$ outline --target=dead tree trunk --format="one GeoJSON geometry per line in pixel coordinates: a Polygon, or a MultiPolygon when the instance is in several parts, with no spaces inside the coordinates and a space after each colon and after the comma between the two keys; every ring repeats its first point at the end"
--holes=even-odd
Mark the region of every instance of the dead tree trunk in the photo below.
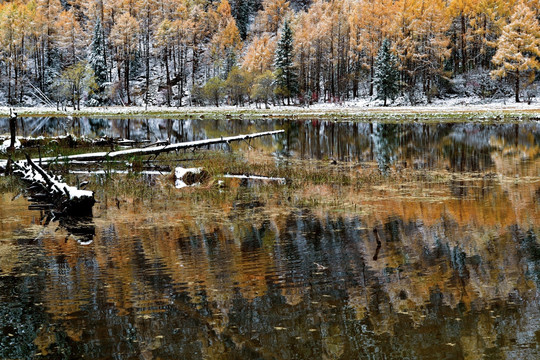
{"type": "Polygon", "coordinates": [[[27,155],[27,160],[14,163],[14,174],[18,175],[25,181],[30,183],[32,188],[33,196],[30,200],[41,202],[48,202],[56,209],[63,214],[73,216],[92,216],[92,208],[95,202],[93,191],[84,190],[80,190],[75,187],[68,185],[60,180],[49,174],[38,165],[33,162],[31,158],[27,155]]]}
{"type": "Polygon", "coordinates": [[[11,153],[15,148],[16,141],[17,125],[17,113],[13,112],[11,108],[10,111],[10,118],[9,122],[10,130],[10,137],[11,135],[10,145],[8,149],[11,153]]]}

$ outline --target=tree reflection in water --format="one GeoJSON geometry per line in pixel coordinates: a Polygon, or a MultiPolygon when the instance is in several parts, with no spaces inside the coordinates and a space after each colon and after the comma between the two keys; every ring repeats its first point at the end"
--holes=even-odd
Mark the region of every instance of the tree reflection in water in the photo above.
{"type": "MultiPolygon", "coordinates": [[[[5,193],[0,199],[0,358],[189,359],[328,359],[538,358],[540,341],[539,284],[540,278],[539,211],[539,133],[537,124],[486,126],[449,124],[391,126],[391,139],[382,139],[394,152],[381,155],[383,166],[394,171],[400,166],[454,173],[456,178],[444,183],[397,184],[383,189],[367,186],[344,193],[364,210],[358,214],[292,205],[251,188],[237,188],[238,195],[208,203],[176,198],[167,204],[127,199],[127,206],[115,206],[111,198],[98,206],[93,221],[78,223],[53,221],[43,227],[23,198],[12,202],[13,194],[5,193]],[[459,177],[462,171],[475,173],[459,177]]],[[[288,137],[258,144],[262,150],[300,158],[334,158],[353,162],[376,161],[378,147],[367,123],[290,122],[288,137]]],[[[163,128],[148,123],[140,135],[134,119],[129,125],[132,138],[162,131],[168,139],[180,135],[187,140],[224,131],[228,126],[236,132],[274,127],[274,122],[221,121],[169,123],[163,128]]],[[[113,130],[117,124],[125,133],[126,122],[107,122],[113,130]]]]}

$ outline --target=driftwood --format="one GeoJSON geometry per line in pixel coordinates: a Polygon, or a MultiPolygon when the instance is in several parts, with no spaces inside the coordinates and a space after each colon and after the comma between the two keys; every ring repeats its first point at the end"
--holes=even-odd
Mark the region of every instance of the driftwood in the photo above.
{"type": "Polygon", "coordinates": [[[61,162],[74,160],[81,161],[102,161],[108,159],[113,159],[122,157],[133,156],[156,155],[163,153],[187,149],[204,147],[217,144],[228,144],[232,142],[243,141],[249,141],[255,138],[274,135],[284,133],[284,130],[279,130],[275,131],[263,132],[251,134],[217,138],[195,141],[159,146],[154,146],[142,148],[138,148],[107,152],[102,152],[53,157],[43,158],[42,162],[61,161],[61,162]]]}
{"type": "Polygon", "coordinates": [[[15,169],[14,174],[18,175],[25,181],[30,183],[29,190],[31,194],[30,200],[40,203],[47,207],[56,209],[60,212],[72,216],[92,216],[92,208],[95,202],[93,191],[84,190],[80,190],[75,187],[70,186],[49,174],[38,165],[27,155],[27,160],[15,162],[13,165],[15,169]]]}

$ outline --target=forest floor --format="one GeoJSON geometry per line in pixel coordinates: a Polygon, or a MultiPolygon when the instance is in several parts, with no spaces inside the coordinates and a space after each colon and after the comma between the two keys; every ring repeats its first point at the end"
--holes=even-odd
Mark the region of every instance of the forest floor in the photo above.
{"type": "MultiPolygon", "coordinates": [[[[299,118],[311,119],[315,118],[341,120],[374,120],[389,121],[412,120],[427,121],[507,121],[536,120],[540,119],[540,102],[526,103],[518,103],[501,100],[496,102],[483,103],[479,101],[472,101],[467,98],[444,100],[427,105],[409,106],[378,106],[378,102],[346,102],[341,104],[329,103],[320,103],[310,106],[272,106],[268,109],[258,109],[253,105],[242,107],[231,106],[209,107],[143,107],[139,106],[125,107],[118,106],[104,107],[86,107],[74,111],[71,107],[64,111],[51,107],[18,107],[13,109],[20,116],[84,116],[107,117],[142,117],[207,118],[299,118]]],[[[0,107],[0,117],[9,116],[10,107],[0,107]]]]}

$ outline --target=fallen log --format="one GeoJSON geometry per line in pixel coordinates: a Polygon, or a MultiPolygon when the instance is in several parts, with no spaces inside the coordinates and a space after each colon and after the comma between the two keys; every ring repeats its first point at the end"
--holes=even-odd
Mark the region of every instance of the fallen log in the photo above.
{"type": "Polygon", "coordinates": [[[179,143],[160,146],[154,146],[143,148],[136,148],[117,151],[81,154],[65,156],[49,157],[41,159],[43,162],[62,161],[62,162],[74,160],[81,161],[102,161],[106,159],[112,159],[129,156],[157,155],[163,153],[185,149],[204,147],[209,145],[222,144],[240,141],[249,141],[255,138],[274,135],[284,133],[284,130],[277,130],[275,131],[263,132],[251,134],[217,138],[179,143]]]}
{"type": "Polygon", "coordinates": [[[92,216],[92,208],[95,202],[93,191],[84,190],[80,190],[63,182],[59,179],[49,174],[38,165],[27,155],[27,160],[15,162],[13,165],[15,169],[13,173],[20,176],[22,180],[31,183],[29,189],[34,195],[31,199],[37,202],[51,204],[61,213],[72,216],[92,216]]]}
{"type": "Polygon", "coordinates": [[[286,178],[276,177],[270,177],[254,175],[244,174],[226,174],[221,177],[226,178],[234,178],[242,180],[247,182],[251,181],[263,183],[275,182],[281,185],[285,185],[287,181],[287,179],[286,178]]]}

